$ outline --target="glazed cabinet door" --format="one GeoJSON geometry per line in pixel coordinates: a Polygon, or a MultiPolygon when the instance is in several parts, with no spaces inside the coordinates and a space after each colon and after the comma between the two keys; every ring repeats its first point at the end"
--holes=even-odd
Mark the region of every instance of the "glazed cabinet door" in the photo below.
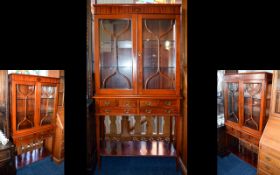
{"type": "Polygon", "coordinates": [[[135,83],[136,81],[136,66],[137,64],[134,53],[136,39],[135,37],[136,33],[135,24],[136,21],[134,16],[130,15],[95,15],[94,22],[95,27],[94,28],[95,48],[94,52],[95,56],[95,65],[96,93],[99,94],[135,94],[137,91],[135,83]]]}
{"type": "Polygon", "coordinates": [[[12,97],[15,102],[15,103],[11,104],[14,105],[12,113],[14,113],[15,118],[12,118],[13,129],[17,132],[19,132],[23,130],[30,129],[34,128],[36,124],[35,118],[36,114],[36,94],[37,88],[36,83],[31,82],[19,83],[21,82],[17,83],[14,83],[12,89],[13,87],[12,91],[14,92],[12,97]]]}
{"type": "Polygon", "coordinates": [[[163,16],[159,15],[138,15],[138,51],[137,55],[140,63],[138,68],[139,78],[139,94],[173,94],[179,95],[180,85],[180,54],[180,39],[179,41],[180,20],[179,16],[174,15],[172,16],[167,15],[163,16]]]}
{"type": "Polygon", "coordinates": [[[232,82],[225,82],[224,85],[225,86],[224,91],[224,98],[225,116],[226,122],[231,122],[234,124],[239,124],[240,119],[239,112],[239,83],[238,81],[234,81],[232,82]]]}
{"type": "Polygon", "coordinates": [[[39,92],[40,100],[40,110],[39,125],[42,126],[46,125],[55,124],[54,122],[56,117],[56,113],[57,99],[58,94],[57,90],[58,88],[56,84],[47,84],[43,83],[45,84],[40,84],[40,94],[39,92]]]}
{"type": "Polygon", "coordinates": [[[242,117],[243,115],[242,126],[243,126],[250,129],[250,130],[257,131],[262,131],[262,127],[263,123],[262,119],[263,119],[265,114],[265,110],[261,110],[264,108],[265,98],[265,91],[266,87],[264,82],[260,80],[254,80],[256,81],[251,80],[253,81],[243,81],[240,83],[241,89],[242,99],[241,103],[243,107],[242,108],[242,117]]]}
{"type": "Polygon", "coordinates": [[[273,116],[280,117],[280,70],[274,70],[273,75],[273,81],[272,94],[271,109],[271,113],[273,116]]]}

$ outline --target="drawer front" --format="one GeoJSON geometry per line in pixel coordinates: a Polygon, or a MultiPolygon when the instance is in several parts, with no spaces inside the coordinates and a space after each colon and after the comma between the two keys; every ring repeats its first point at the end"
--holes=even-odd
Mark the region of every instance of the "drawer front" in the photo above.
{"type": "Polygon", "coordinates": [[[280,169],[280,157],[276,158],[278,157],[270,156],[272,155],[268,154],[264,151],[260,151],[260,153],[259,157],[261,161],[265,163],[270,165],[275,166],[275,167],[280,169]]]}
{"type": "Polygon", "coordinates": [[[272,166],[269,164],[267,164],[261,161],[259,161],[258,166],[259,169],[267,173],[267,174],[274,175],[279,175],[280,173],[280,169],[277,168],[272,166]]]}
{"type": "Polygon", "coordinates": [[[272,149],[271,148],[266,146],[262,144],[260,144],[260,148],[263,153],[267,155],[272,156],[280,161],[280,152],[278,151],[276,151],[272,149]]]}
{"type": "Polygon", "coordinates": [[[117,115],[132,114],[137,114],[137,108],[100,108],[98,112],[99,114],[106,115],[117,115]]]}
{"type": "Polygon", "coordinates": [[[153,115],[158,115],[156,114],[165,115],[171,115],[178,114],[178,110],[174,108],[170,108],[166,109],[162,108],[157,108],[147,107],[144,107],[140,108],[140,114],[153,115]]]}
{"type": "Polygon", "coordinates": [[[6,151],[1,151],[0,154],[0,162],[2,162],[10,159],[11,157],[10,150],[4,150],[6,151]]]}
{"type": "Polygon", "coordinates": [[[262,170],[263,169],[258,169],[258,171],[257,175],[271,175],[269,173],[262,170]]]}
{"type": "Polygon", "coordinates": [[[160,101],[158,100],[140,100],[140,107],[158,107],[160,103],[160,101]]]}
{"type": "Polygon", "coordinates": [[[135,99],[123,99],[119,100],[119,107],[130,107],[134,108],[137,107],[137,100],[135,99]]]}
{"type": "Polygon", "coordinates": [[[102,107],[117,107],[118,105],[118,100],[116,99],[100,99],[99,102],[99,106],[102,107]]]}
{"type": "Polygon", "coordinates": [[[165,100],[160,100],[160,106],[165,107],[173,107],[177,106],[177,100],[170,100],[166,99],[168,100],[163,99],[165,100]]]}

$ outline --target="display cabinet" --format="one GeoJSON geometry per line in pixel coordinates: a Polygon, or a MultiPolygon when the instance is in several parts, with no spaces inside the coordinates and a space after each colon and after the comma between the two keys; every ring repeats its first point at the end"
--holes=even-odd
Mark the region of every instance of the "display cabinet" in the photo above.
{"type": "Polygon", "coordinates": [[[270,111],[269,119],[265,128],[262,136],[260,142],[259,150],[258,165],[258,174],[261,175],[265,174],[266,175],[276,175],[280,174],[280,112],[279,108],[280,94],[280,70],[274,70],[273,75],[272,91],[272,95],[270,111]]]}
{"type": "Polygon", "coordinates": [[[0,130],[5,134],[8,139],[10,139],[10,133],[9,129],[10,125],[9,114],[9,107],[8,100],[9,96],[8,91],[8,70],[0,70],[0,130]]]}
{"type": "Polygon", "coordinates": [[[224,75],[224,95],[225,117],[225,122],[227,133],[233,136],[238,138],[242,142],[250,143],[251,149],[253,150],[257,150],[259,143],[260,138],[267,121],[269,112],[270,97],[270,93],[272,78],[272,73],[239,73],[241,74],[224,75]]]}
{"type": "Polygon", "coordinates": [[[101,5],[92,5],[92,11],[94,18],[94,53],[95,75],[95,105],[98,164],[100,168],[100,156],[126,156],[130,155],[141,156],[169,156],[178,157],[180,154],[180,141],[181,137],[180,122],[180,85],[180,11],[181,8],[179,4],[132,4],[128,5],[116,4],[105,4],[101,5]]]}
{"type": "Polygon", "coordinates": [[[56,116],[58,99],[58,95],[57,91],[59,83],[59,78],[54,78],[39,76],[30,75],[14,74],[9,74],[10,94],[10,108],[11,130],[12,138],[17,149],[17,154],[35,148],[39,145],[38,143],[49,137],[52,137],[54,133],[55,122],[56,116]]]}

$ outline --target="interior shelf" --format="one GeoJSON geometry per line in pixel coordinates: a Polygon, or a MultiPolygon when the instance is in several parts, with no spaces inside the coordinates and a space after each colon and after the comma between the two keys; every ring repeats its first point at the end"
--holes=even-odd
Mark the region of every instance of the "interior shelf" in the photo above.
{"type": "Polygon", "coordinates": [[[162,141],[122,141],[102,140],[100,146],[100,154],[103,156],[155,156],[172,157],[176,157],[176,152],[172,142],[162,141]]]}

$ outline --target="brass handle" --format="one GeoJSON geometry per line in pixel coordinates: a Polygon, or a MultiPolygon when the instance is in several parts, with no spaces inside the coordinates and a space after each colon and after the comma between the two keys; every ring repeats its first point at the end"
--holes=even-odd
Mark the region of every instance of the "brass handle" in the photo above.
{"type": "Polygon", "coordinates": [[[146,109],[145,112],[150,114],[152,110],[150,109],[146,109]]]}
{"type": "Polygon", "coordinates": [[[109,106],[110,105],[110,101],[106,101],[104,102],[105,106],[109,106]]]}
{"type": "Polygon", "coordinates": [[[105,109],[105,113],[107,114],[111,112],[111,110],[105,109]]]}
{"type": "Polygon", "coordinates": [[[165,101],[164,104],[168,106],[170,106],[171,105],[171,101],[165,101]]]}
{"type": "Polygon", "coordinates": [[[142,10],[139,8],[135,8],[135,12],[140,12],[142,10]]]}
{"type": "Polygon", "coordinates": [[[170,114],[172,110],[166,110],[166,113],[170,114]]]}
{"type": "Polygon", "coordinates": [[[129,103],[126,103],[125,106],[128,107],[130,106],[129,103]]]}
{"type": "Polygon", "coordinates": [[[129,113],[129,109],[126,109],[125,112],[127,115],[129,113]]]}
{"type": "Polygon", "coordinates": [[[142,53],[140,52],[138,52],[138,56],[141,57],[142,53]]]}
{"type": "Polygon", "coordinates": [[[146,102],[146,106],[151,106],[151,102],[149,101],[150,102],[146,102]]]}

